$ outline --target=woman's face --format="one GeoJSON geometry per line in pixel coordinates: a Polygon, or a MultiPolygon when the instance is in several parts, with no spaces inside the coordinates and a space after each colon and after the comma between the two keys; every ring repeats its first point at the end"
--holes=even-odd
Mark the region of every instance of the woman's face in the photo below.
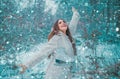
{"type": "Polygon", "coordinates": [[[62,32],[66,32],[67,28],[67,25],[64,20],[59,20],[58,23],[59,30],[64,31],[62,32]]]}

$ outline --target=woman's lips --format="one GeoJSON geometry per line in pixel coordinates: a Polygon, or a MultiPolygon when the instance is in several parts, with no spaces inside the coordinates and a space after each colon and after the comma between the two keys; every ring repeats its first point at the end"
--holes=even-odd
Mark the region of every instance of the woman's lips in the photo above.
{"type": "Polygon", "coordinates": [[[63,26],[61,27],[68,27],[65,25],[63,26]]]}

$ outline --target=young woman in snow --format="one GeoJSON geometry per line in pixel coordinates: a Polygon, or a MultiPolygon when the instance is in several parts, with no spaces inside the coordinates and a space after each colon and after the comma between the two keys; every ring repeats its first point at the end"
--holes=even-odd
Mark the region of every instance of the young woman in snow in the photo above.
{"type": "Polygon", "coordinates": [[[21,73],[23,73],[26,69],[31,67],[38,63],[39,62],[43,59],[47,57],[51,58],[50,59],[50,62],[46,71],[45,79],[71,79],[71,76],[70,69],[72,65],[71,63],[74,62],[75,58],[76,52],[75,44],[73,40],[72,35],[74,35],[74,34],[76,30],[79,19],[79,17],[80,17],[78,12],[77,11],[73,6],[72,9],[73,15],[69,25],[68,27],[67,23],[63,20],[61,19],[57,20],[52,28],[52,30],[49,35],[48,38],[48,43],[47,43],[41,48],[39,52],[34,53],[30,58],[31,59],[27,58],[29,59],[25,62],[21,64],[20,63],[20,67],[22,67],[22,69],[21,73]]]}

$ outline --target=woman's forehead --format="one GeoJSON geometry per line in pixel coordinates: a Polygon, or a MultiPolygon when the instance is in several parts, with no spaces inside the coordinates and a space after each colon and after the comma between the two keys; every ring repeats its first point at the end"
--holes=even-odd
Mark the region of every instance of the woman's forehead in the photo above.
{"type": "Polygon", "coordinates": [[[59,19],[58,22],[64,21],[65,20],[59,19]]]}

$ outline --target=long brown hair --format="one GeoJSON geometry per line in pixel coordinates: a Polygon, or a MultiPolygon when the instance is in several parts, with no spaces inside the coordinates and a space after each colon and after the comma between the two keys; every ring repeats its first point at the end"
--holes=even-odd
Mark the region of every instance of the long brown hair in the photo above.
{"type": "MultiPolygon", "coordinates": [[[[48,36],[48,42],[56,33],[57,35],[59,31],[58,22],[60,19],[58,19],[55,23],[52,29],[52,30],[48,36]]],[[[71,34],[69,28],[67,26],[66,35],[67,35],[69,39],[72,44],[72,45],[74,51],[74,55],[77,55],[76,50],[76,46],[71,34]]],[[[64,19],[63,21],[65,22],[64,19]]]]}

